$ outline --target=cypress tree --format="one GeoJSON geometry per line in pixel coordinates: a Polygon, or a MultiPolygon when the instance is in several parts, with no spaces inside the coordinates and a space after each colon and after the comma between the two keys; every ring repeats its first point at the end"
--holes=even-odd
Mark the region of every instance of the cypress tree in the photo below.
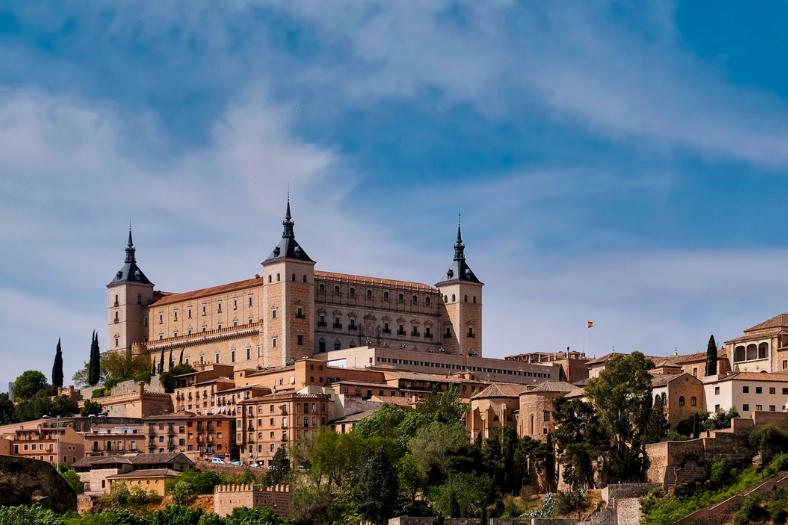
{"type": "Polygon", "coordinates": [[[179,365],[182,365],[183,363],[184,348],[182,348],[180,352],[179,361],[179,365]]]}
{"type": "Polygon", "coordinates": [[[169,368],[167,369],[171,370],[174,366],[173,353],[173,349],[170,350],[169,359],[169,368]]]}
{"type": "Polygon", "coordinates": [[[158,374],[161,375],[164,371],[164,365],[165,353],[163,347],[160,353],[160,357],[158,365],[158,374]]]}
{"type": "Polygon", "coordinates": [[[52,372],[52,377],[51,377],[53,386],[57,388],[62,388],[63,384],[63,360],[61,346],[61,341],[59,337],[57,344],[56,351],[52,372]]]}
{"type": "Polygon", "coordinates": [[[89,373],[88,382],[92,387],[99,383],[101,374],[100,365],[100,352],[97,334],[94,330],[91,346],[89,365],[89,373]]]}
{"type": "Polygon", "coordinates": [[[707,348],[706,364],[705,369],[705,375],[707,376],[716,375],[718,372],[717,359],[718,361],[717,351],[717,347],[715,339],[713,333],[710,337],[707,348]]]}

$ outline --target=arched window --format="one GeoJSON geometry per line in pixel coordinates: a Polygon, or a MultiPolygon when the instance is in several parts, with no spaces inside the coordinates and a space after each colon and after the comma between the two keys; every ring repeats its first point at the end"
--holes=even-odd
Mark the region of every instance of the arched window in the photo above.
{"type": "Polygon", "coordinates": [[[431,301],[429,297],[426,297],[425,300],[425,305],[429,306],[431,303],[431,301]]]}
{"type": "Polygon", "coordinates": [[[307,276],[305,273],[303,276],[303,282],[306,283],[307,281],[307,276]]]}
{"type": "Polygon", "coordinates": [[[277,273],[276,276],[276,281],[279,282],[280,280],[280,273],[277,273]]]}
{"type": "Polygon", "coordinates": [[[272,276],[270,273],[268,276],[268,283],[272,283],[272,276]]]}
{"type": "Polygon", "coordinates": [[[367,290],[366,294],[367,298],[367,299],[371,300],[372,298],[372,290],[367,290]]]}
{"type": "Polygon", "coordinates": [[[682,396],[680,396],[679,399],[679,405],[680,407],[684,407],[685,405],[685,398],[682,396]]]}
{"type": "Polygon", "coordinates": [[[291,277],[291,281],[294,282],[296,281],[296,275],[294,272],[291,277]]]}
{"type": "Polygon", "coordinates": [[[466,295],[468,294],[464,295],[464,302],[467,303],[468,301],[468,295],[466,295]]]}
{"type": "Polygon", "coordinates": [[[758,349],[758,358],[760,359],[764,359],[768,357],[768,346],[769,346],[767,342],[763,342],[759,344],[758,349]]]}
{"type": "Polygon", "coordinates": [[[697,399],[694,395],[692,398],[691,396],[691,405],[692,407],[696,407],[697,405],[697,399]]]}
{"type": "Polygon", "coordinates": [[[734,360],[735,362],[744,361],[745,359],[745,350],[744,346],[738,346],[735,348],[734,355],[734,360]]]}
{"type": "Polygon", "coordinates": [[[451,302],[455,302],[456,301],[456,297],[455,294],[452,294],[451,297],[451,302]]]}
{"type": "Polygon", "coordinates": [[[747,346],[746,353],[746,360],[752,360],[757,359],[757,346],[754,344],[750,344],[747,346]]]}

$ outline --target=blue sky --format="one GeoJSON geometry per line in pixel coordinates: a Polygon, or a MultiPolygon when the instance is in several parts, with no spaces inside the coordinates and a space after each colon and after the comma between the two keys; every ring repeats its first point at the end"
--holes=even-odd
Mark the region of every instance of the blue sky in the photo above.
{"type": "Polygon", "coordinates": [[[0,353],[6,362],[0,380],[10,380],[26,368],[50,369],[56,339],[62,336],[68,376],[88,355],[90,332],[96,328],[105,342],[105,285],[122,262],[127,222],[132,216],[140,265],[161,290],[181,291],[249,277],[277,240],[288,183],[292,192],[297,236],[321,269],[434,282],[450,260],[457,210],[461,208],[468,259],[485,284],[485,354],[493,356],[574,347],[595,354],[638,349],[653,354],[702,351],[711,332],[721,341],[785,308],[787,255],[783,196],[788,188],[788,75],[786,71],[788,7],[782,2],[760,2],[719,9],[711,2],[459,2],[245,1],[228,2],[115,2],[99,6],[75,2],[20,2],[0,8],[0,353]]]}

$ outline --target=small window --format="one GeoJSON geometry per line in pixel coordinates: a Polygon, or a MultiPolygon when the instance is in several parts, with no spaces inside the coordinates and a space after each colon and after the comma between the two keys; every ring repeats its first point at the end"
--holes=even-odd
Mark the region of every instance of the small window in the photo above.
{"type": "Polygon", "coordinates": [[[268,283],[272,283],[272,276],[270,273],[268,276],[268,283]]]}
{"type": "Polygon", "coordinates": [[[743,393],[749,393],[749,386],[743,386],[743,390],[742,388],[743,393]]]}
{"type": "Polygon", "coordinates": [[[251,307],[253,306],[253,299],[254,298],[250,297],[248,299],[248,306],[251,307]]]}
{"type": "Polygon", "coordinates": [[[769,394],[774,395],[776,392],[776,388],[774,387],[769,387],[769,394]]]}
{"type": "Polygon", "coordinates": [[[762,387],[756,387],[755,392],[757,394],[762,394],[762,387]]]}
{"type": "Polygon", "coordinates": [[[237,301],[235,298],[233,301],[233,310],[237,310],[238,308],[237,301]]]}
{"type": "Polygon", "coordinates": [[[273,308],[272,309],[272,319],[276,319],[276,317],[277,311],[275,307],[273,308]]]}
{"type": "Polygon", "coordinates": [[[750,408],[749,409],[749,404],[743,404],[742,408],[743,412],[749,412],[750,408]]]}
{"type": "Polygon", "coordinates": [[[418,303],[418,297],[417,295],[413,295],[412,298],[412,303],[413,305],[417,305],[418,303]]]}
{"type": "Polygon", "coordinates": [[[277,347],[277,338],[273,338],[272,341],[272,347],[275,348],[277,347]]]}
{"type": "Polygon", "coordinates": [[[720,393],[720,387],[718,386],[717,385],[714,389],[714,393],[715,395],[719,395],[720,393]]]}
{"type": "Polygon", "coordinates": [[[220,363],[220,355],[219,353],[215,353],[215,363],[220,363]]]}
{"type": "Polygon", "coordinates": [[[428,306],[431,304],[431,301],[429,297],[426,297],[425,300],[425,305],[428,306]]]}
{"type": "Polygon", "coordinates": [[[296,275],[294,272],[291,276],[291,281],[294,282],[296,281],[296,275]]]}
{"type": "Polygon", "coordinates": [[[468,301],[468,295],[466,295],[468,294],[464,295],[464,302],[467,303],[468,301]]]}
{"type": "Polygon", "coordinates": [[[355,297],[355,289],[351,287],[349,290],[349,296],[351,297],[355,297]]]}
{"type": "Polygon", "coordinates": [[[693,396],[692,398],[691,396],[691,405],[692,407],[696,407],[697,405],[697,398],[693,396]]]}
{"type": "Polygon", "coordinates": [[[685,398],[682,396],[680,396],[679,399],[679,405],[680,407],[684,407],[685,405],[685,398]]]}
{"type": "Polygon", "coordinates": [[[455,294],[452,294],[451,297],[451,302],[455,302],[456,301],[456,297],[455,294]]]}
{"type": "Polygon", "coordinates": [[[389,300],[389,293],[388,291],[384,291],[383,296],[383,300],[384,302],[388,302],[389,300]]]}
{"type": "Polygon", "coordinates": [[[374,297],[373,296],[372,290],[367,290],[366,293],[367,299],[370,300],[374,297]]]}
{"type": "Polygon", "coordinates": [[[297,345],[302,346],[303,344],[303,335],[297,335],[297,345]]]}
{"type": "Polygon", "coordinates": [[[277,273],[276,276],[276,281],[279,282],[280,282],[280,273],[277,273]]]}

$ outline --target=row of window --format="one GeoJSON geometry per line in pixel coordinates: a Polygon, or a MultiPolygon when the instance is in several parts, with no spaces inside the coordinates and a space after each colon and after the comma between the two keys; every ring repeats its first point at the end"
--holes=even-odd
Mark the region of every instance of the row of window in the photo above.
{"type": "Polygon", "coordinates": [[[466,371],[518,376],[549,379],[551,375],[547,373],[518,370],[499,369],[487,367],[467,366],[462,364],[442,363],[437,363],[426,361],[420,361],[381,357],[376,357],[376,361],[380,363],[398,364],[436,368],[442,368],[460,371],[466,371]]]}

